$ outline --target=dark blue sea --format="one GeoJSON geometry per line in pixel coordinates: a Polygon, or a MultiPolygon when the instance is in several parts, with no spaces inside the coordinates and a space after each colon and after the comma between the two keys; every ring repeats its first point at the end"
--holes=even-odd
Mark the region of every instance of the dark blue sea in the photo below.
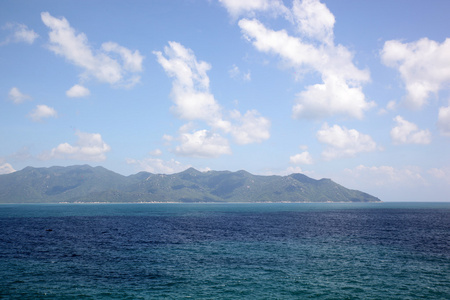
{"type": "Polygon", "coordinates": [[[307,299],[450,299],[450,203],[370,203],[364,204],[325,203],[321,204],[60,204],[0,205],[0,298],[7,299],[307,299]]]}

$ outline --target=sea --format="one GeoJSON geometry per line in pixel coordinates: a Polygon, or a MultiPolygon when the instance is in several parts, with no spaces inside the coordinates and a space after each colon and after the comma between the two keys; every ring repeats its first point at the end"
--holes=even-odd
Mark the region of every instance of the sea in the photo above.
{"type": "Polygon", "coordinates": [[[450,203],[315,203],[189,204],[0,204],[0,298],[5,299],[384,299],[450,299],[450,203]]]}

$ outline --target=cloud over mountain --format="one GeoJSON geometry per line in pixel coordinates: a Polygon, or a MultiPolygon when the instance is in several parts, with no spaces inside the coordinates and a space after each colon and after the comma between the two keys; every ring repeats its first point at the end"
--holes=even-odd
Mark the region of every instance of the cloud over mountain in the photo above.
{"type": "Polygon", "coordinates": [[[106,153],[110,151],[111,147],[103,141],[102,136],[98,133],[89,133],[78,131],[74,133],[78,138],[74,146],[66,142],[61,144],[54,148],[48,153],[43,153],[41,156],[42,159],[64,159],[86,161],[104,161],[106,158],[106,153]]]}

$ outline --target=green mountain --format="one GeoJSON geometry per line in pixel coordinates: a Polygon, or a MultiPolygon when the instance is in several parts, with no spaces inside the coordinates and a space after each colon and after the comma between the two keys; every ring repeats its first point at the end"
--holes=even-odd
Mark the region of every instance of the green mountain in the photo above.
{"type": "Polygon", "coordinates": [[[315,180],[302,174],[292,174],[288,176],[257,176],[244,171],[231,172],[227,171],[218,171],[200,172],[192,168],[176,174],[167,175],[142,172],[128,176],[118,174],[101,167],[93,167],[86,165],[79,166],[40,168],[28,167],[10,174],[0,175],[0,203],[47,203],[70,202],[380,202],[378,198],[362,192],[348,189],[328,179],[315,180]]]}

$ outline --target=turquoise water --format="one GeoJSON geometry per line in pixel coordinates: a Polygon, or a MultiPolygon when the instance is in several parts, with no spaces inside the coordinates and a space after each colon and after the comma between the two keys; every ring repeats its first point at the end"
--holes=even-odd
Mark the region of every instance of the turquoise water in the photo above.
{"type": "Polygon", "coordinates": [[[0,205],[0,294],[1,298],[31,299],[233,299],[450,299],[450,203],[274,204],[66,204],[0,205]]]}

